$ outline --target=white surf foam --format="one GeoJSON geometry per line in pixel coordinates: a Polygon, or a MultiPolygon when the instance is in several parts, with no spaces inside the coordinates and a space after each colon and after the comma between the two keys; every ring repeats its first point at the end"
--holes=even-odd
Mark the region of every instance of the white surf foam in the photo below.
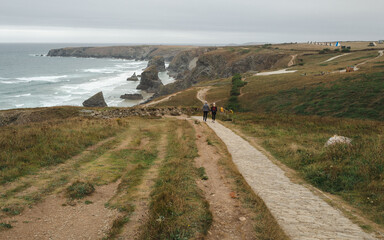
{"type": "MultiPolygon", "coordinates": [[[[68,75],[62,75],[60,76],[46,76],[30,77],[26,77],[16,78],[16,80],[26,82],[40,81],[45,82],[57,82],[62,81],[60,80],[68,77],[68,75]]],[[[16,83],[15,81],[14,83],[16,83]]]]}

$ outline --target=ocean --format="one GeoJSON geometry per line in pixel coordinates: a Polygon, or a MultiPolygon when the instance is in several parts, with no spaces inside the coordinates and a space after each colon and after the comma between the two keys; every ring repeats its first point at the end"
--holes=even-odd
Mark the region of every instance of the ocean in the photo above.
{"type": "MultiPolygon", "coordinates": [[[[128,93],[142,93],[145,99],[152,95],[135,89],[140,82],[126,81],[135,71],[138,76],[147,67],[147,61],[141,61],[118,59],[74,58],[75,57],[47,57],[46,55],[50,49],[74,46],[95,46],[90,44],[0,44],[0,110],[8,109],[59,106],[67,105],[76,106],[81,106],[83,101],[100,91],[103,91],[104,97],[108,106],[118,106],[123,107],[132,106],[138,104],[143,100],[139,101],[125,100],[120,98],[121,95],[128,93]]],[[[166,72],[159,73],[159,77],[165,85],[174,81],[166,72]]]]}

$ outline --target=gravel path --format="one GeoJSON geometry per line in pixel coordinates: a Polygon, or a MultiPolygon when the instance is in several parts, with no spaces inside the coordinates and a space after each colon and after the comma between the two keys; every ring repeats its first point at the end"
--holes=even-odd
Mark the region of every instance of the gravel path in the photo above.
{"type": "MultiPolygon", "coordinates": [[[[235,164],[253,190],[261,197],[288,236],[292,239],[301,239],[305,240],[316,239],[375,239],[353,223],[340,212],[329,205],[324,201],[302,185],[292,183],[282,170],[274,164],[264,155],[243,139],[229,129],[218,123],[206,122],[222,140],[226,144],[235,164]]],[[[199,120],[202,117],[194,117],[199,120]]]]}

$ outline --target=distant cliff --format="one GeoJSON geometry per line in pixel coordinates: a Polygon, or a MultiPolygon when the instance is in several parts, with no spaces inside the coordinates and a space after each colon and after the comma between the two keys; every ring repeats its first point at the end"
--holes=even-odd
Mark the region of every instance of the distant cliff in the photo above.
{"type": "Polygon", "coordinates": [[[97,58],[116,58],[127,59],[144,60],[148,60],[155,56],[162,56],[166,61],[170,62],[179,52],[190,49],[197,48],[192,46],[160,46],[145,45],[141,46],[121,46],[99,47],[72,47],[56,49],[53,49],[48,52],[48,56],[54,57],[58,56],[63,57],[77,57],[90,58],[88,57],[97,58]]]}
{"type": "Polygon", "coordinates": [[[243,73],[253,71],[255,72],[265,70],[276,68],[282,68],[286,67],[291,57],[287,54],[276,51],[265,49],[258,51],[248,51],[248,49],[236,48],[200,48],[182,51],[174,57],[168,68],[170,74],[178,80],[175,83],[169,84],[160,89],[156,96],[159,96],[168,94],[185,89],[201,81],[229,77],[237,73],[243,73]]]}

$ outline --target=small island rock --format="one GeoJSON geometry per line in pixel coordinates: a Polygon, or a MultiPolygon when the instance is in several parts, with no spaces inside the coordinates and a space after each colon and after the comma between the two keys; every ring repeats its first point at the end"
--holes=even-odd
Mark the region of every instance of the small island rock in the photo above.
{"type": "Polygon", "coordinates": [[[138,81],[139,79],[135,72],[134,73],[131,77],[127,78],[127,81],[138,81]]]}
{"type": "Polygon", "coordinates": [[[143,98],[144,97],[140,94],[123,94],[125,95],[121,95],[120,98],[124,99],[133,100],[142,100],[143,98]]]}
{"type": "Polygon", "coordinates": [[[102,92],[99,92],[83,102],[83,106],[86,107],[107,107],[107,105],[104,99],[104,97],[102,92]]]}

